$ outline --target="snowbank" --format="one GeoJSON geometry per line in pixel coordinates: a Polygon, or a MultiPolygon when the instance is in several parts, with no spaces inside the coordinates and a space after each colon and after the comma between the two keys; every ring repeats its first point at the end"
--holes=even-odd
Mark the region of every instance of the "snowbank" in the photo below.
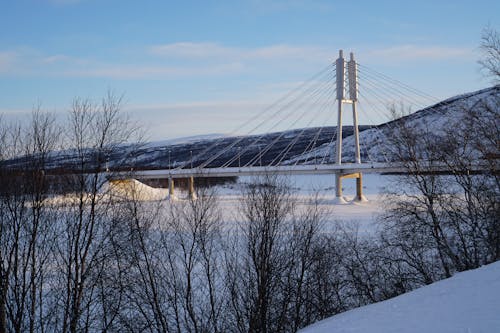
{"type": "Polygon", "coordinates": [[[328,333],[332,332],[341,333],[369,332],[374,333],[408,332],[445,333],[479,333],[500,332],[500,261],[474,270],[457,274],[451,278],[437,282],[392,299],[355,309],[329,318],[307,327],[298,332],[302,333],[328,333]]]}
{"type": "Polygon", "coordinates": [[[168,189],[160,189],[151,187],[144,184],[134,179],[126,179],[124,180],[114,180],[109,182],[105,187],[104,192],[108,193],[112,196],[124,199],[133,199],[141,201],[145,201],[162,200],[167,198],[168,193],[168,189]]]}

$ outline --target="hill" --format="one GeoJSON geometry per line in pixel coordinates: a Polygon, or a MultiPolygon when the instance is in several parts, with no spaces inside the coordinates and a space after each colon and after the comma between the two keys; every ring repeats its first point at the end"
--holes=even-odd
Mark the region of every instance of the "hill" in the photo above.
{"type": "Polygon", "coordinates": [[[500,261],[471,271],[459,273],[452,277],[415,290],[392,299],[351,310],[331,317],[302,329],[299,333],[390,333],[422,333],[437,333],[478,332],[489,333],[500,332],[500,261]]]}
{"type": "MultiPolygon", "coordinates": [[[[387,138],[391,137],[394,130],[401,122],[410,127],[422,132],[430,132],[438,137],[443,134],[446,129],[453,128],[454,124],[463,120],[464,116],[473,109],[480,112],[484,105],[491,107],[497,114],[500,113],[500,84],[492,87],[469,93],[460,95],[447,99],[436,104],[402,117],[377,126],[373,126],[361,132],[360,135],[361,157],[363,161],[382,162],[392,159],[390,155],[390,147],[386,146],[387,138]]],[[[313,160],[315,157],[322,156],[333,149],[332,143],[318,147],[305,156],[300,156],[290,160],[290,164],[297,162],[302,163],[313,160]]],[[[348,136],[343,142],[343,161],[348,162],[353,162],[354,150],[354,136],[348,136]]]]}
{"type": "MultiPolygon", "coordinates": [[[[281,161],[282,164],[306,164],[327,163],[332,160],[335,149],[336,129],[335,125],[319,128],[297,129],[260,135],[238,136],[209,135],[135,145],[115,147],[100,153],[89,150],[87,154],[88,169],[92,169],[96,160],[105,161],[109,167],[122,170],[137,169],[163,169],[181,167],[199,166],[209,158],[214,157],[205,167],[234,166],[249,164],[266,166],[281,161]],[[234,157],[241,153],[240,159],[234,157]]],[[[438,136],[446,128],[461,120],[472,108],[478,109],[486,103],[498,112],[500,103],[500,85],[453,97],[411,114],[376,126],[360,126],[361,161],[387,162],[389,149],[386,145],[387,138],[391,136],[394,129],[401,121],[417,129],[430,130],[438,136]]],[[[75,152],[69,150],[52,153],[48,168],[70,170],[74,167],[75,152]]],[[[353,126],[345,126],[343,132],[343,162],[353,162],[354,156],[353,126]]],[[[29,159],[20,158],[5,162],[13,168],[29,163],[29,159]]]]}

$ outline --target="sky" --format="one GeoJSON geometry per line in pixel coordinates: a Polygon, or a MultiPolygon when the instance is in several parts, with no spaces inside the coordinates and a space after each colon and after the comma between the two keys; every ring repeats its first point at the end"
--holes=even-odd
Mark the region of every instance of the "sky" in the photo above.
{"type": "Polygon", "coordinates": [[[339,49],[355,52],[357,61],[420,90],[442,99],[490,86],[491,82],[481,74],[477,62],[481,56],[479,47],[482,30],[488,26],[500,31],[500,0],[452,1],[400,1],[252,0],[185,1],[151,0],[0,0],[0,112],[5,120],[27,117],[34,106],[41,105],[42,109],[63,117],[75,98],[100,99],[110,90],[124,97],[123,109],[143,125],[150,141],[213,133],[229,133],[241,123],[335,60],[339,49]]]}

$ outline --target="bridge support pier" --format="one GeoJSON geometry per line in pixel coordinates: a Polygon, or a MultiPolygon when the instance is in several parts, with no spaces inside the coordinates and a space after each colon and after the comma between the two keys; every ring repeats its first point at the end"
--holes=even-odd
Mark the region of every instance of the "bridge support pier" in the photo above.
{"type": "Polygon", "coordinates": [[[356,201],[366,201],[366,198],[363,196],[362,191],[362,175],[360,172],[359,175],[356,179],[356,201]]]}
{"type": "Polygon", "coordinates": [[[336,174],[336,180],[335,184],[336,192],[336,201],[339,203],[345,203],[345,199],[343,197],[342,184],[342,180],[344,179],[351,178],[355,178],[356,180],[356,195],[354,199],[354,201],[366,201],[366,199],[363,194],[362,189],[362,172],[357,172],[359,173],[341,174],[342,173],[336,174]]]}
{"type": "Polygon", "coordinates": [[[189,199],[194,200],[196,199],[196,194],[194,188],[194,177],[192,176],[191,175],[188,179],[188,187],[189,199]]]}
{"type": "Polygon", "coordinates": [[[170,177],[169,179],[168,177],[168,189],[169,193],[168,197],[169,199],[173,199],[174,197],[174,179],[170,177]]]}
{"type": "Polygon", "coordinates": [[[335,185],[336,195],[336,199],[338,202],[339,203],[343,203],[345,202],[343,198],[342,187],[342,175],[340,174],[336,174],[335,177],[335,185]]]}

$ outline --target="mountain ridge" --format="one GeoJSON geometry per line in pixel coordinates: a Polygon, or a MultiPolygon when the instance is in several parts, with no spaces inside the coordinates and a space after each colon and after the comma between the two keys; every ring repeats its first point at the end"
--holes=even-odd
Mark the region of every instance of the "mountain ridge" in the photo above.
{"type": "MultiPolygon", "coordinates": [[[[246,136],[225,136],[221,134],[210,134],[199,136],[145,143],[138,146],[133,145],[116,147],[104,152],[87,151],[86,162],[89,170],[101,165],[118,170],[141,169],[162,169],[203,166],[208,167],[259,165],[266,166],[278,162],[289,165],[301,164],[332,163],[335,150],[336,126],[327,126],[321,128],[317,127],[246,136]],[[203,164],[207,159],[212,159],[211,163],[203,164]],[[273,146],[267,150],[268,145],[274,142],[273,146]],[[289,147],[295,139],[295,144],[289,147]]],[[[391,136],[392,128],[402,121],[417,127],[430,126],[437,135],[450,123],[461,119],[470,108],[476,107],[481,102],[493,104],[496,111],[499,107],[500,95],[500,84],[484,89],[451,97],[410,114],[378,125],[359,125],[360,133],[361,161],[382,162],[388,161],[387,153],[390,149],[386,146],[387,138],[391,136]]],[[[71,170],[75,168],[75,154],[70,150],[52,153],[46,169],[71,170]]],[[[343,162],[354,162],[353,126],[343,126],[343,162]]],[[[5,165],[14,168],[29,164],[29,158],[21,157],[14,160],[4,161],[5,165]]]]}

